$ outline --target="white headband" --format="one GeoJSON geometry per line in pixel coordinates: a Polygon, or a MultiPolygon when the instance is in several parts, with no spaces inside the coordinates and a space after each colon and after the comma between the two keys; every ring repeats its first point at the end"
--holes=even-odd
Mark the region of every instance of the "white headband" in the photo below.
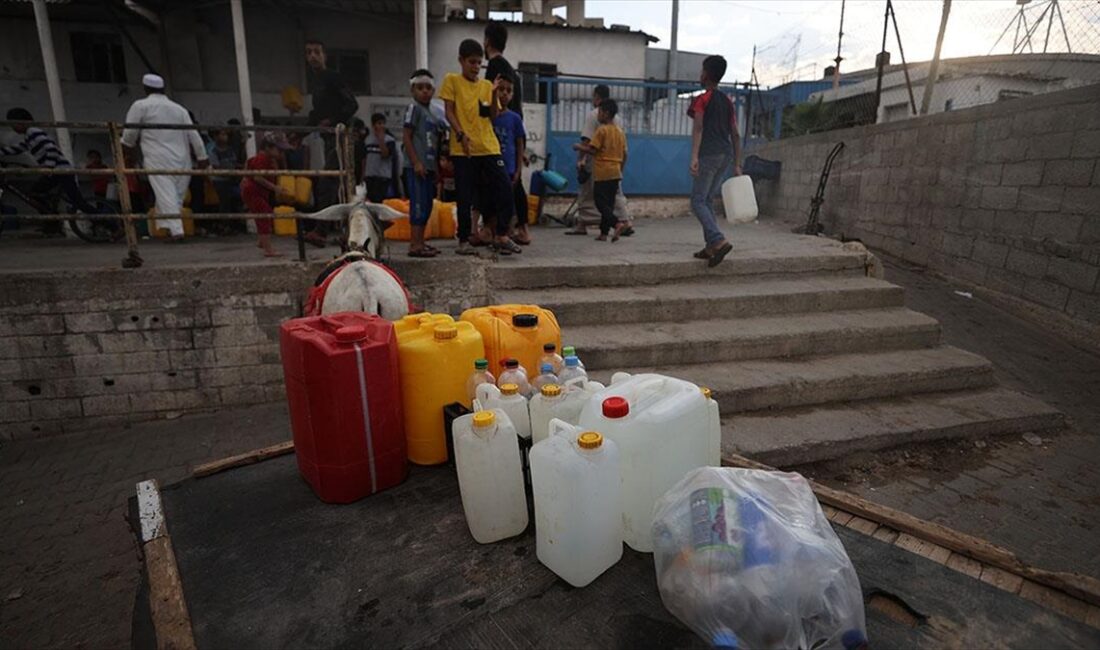
{"type": "Polygon", "coordinates": [[[433,78],[427,75],[419,75],[413,77],[409,79],[410,87],[421,83],[425,83],[434,86],[434,82],[433,78]]]}

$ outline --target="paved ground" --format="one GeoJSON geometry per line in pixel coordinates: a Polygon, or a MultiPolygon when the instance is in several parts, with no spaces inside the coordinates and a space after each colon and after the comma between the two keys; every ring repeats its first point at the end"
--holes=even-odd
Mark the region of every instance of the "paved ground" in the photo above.
{"type": "MultiPolygon", "coordinates": [[[[124,516],[135,482],[152,476],[166,483],[182,479],[193,464],[289,438],[284,406],[278,405],[134,426],[130,429],[17,442],[0,446],[0,644],[13,647],[119,647],[129,645],[131,614],[141,563],[124,516]]],[[[1037,447],[1017,439],[929,447],[807,468],[807,473],[853,490],[864,496],[987,538],[1014,550],[1039,566],[1100,574],[1094,542],[1100,510],[1100,399],[1100,360],[986,304],[955,295],[948,284],[903,269],[891,268],[887,278],[906,287],[909,305],[942,321],[947,342],[986,356],[996,364],[999,378],[1009,387],[1027,391],[1065,410],[1076,421],[1072,431],[1049,439],[1037,447]]],[[[642,223],[638,237],[614,245],[561,236],[559,231],[539,231],[546,244],[525,254],[528,263],[564,260],[592,249],[619,256],[630,250],[656,255],[661,245],[692,250],[699,231],[693,220],[642,223]]],[[[123,249],[60,241],[22,247],[0,238],[0,269],[114,266],[123,249]]],[[[142,248],[147,260],[170,265],[256,256],[250,237],[198,244],[167,246],[152,242],[142,248]]],[[[738,228],[738,253],[766,238],[765,226],[738,228]]],[[[310,251],[321,259],[336,249],[310,251]]],[[[292,242],[280,242],[289,253],[292,242]]]]}

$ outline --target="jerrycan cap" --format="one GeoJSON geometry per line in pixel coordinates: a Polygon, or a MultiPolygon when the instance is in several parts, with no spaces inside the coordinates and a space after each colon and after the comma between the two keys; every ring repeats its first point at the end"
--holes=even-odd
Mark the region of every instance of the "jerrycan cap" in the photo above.
{"type": "Polygon", "coordinates": [[[479,411],[474,414],[472,420],[474,428],[483,428],[491,426],[495,423],[495,415],[493,411],[479,411]]]}
{"type": "Polygon", "coordinates": [[[458,331],[456,326],[452,324],[443,324],[435,326],[434,330],[434,338],[437,340],[444,340],[453,339],[458,336],[458,331]]]}
{"type": "Polygon", "coordinates": [[[541,394],[546,397],[556,397],[561,395],[562,391],[561,387],[556,384],[544,384],[540,389],[541,394]]]}
{"type": "Polygon", "coordinates": [[[538,315],[534,314],[515,314],[512,318],[512,326],[526,328],[537,327],[539,320],[538,315]]]}
{"type": "Polygon", "coordinates": [[[555,343],[549,342],[551,343],[545,343],[543,347],[544,352],[555,352],[557,347],[555,343]]]}
{"type": "Polygon", "coordinates": [[[519,386],[515,383],[505,383],[500,385],[500,390],[503,395],[514,395],[518,393],[519,386]]]}
{"type": "Polygon", "coordinates": [[[709,387],[700,387],[700,390],[704,396],[708,400],[712,399],[712,391],[709,387]]]}
{"type": "Polygon", "coordinates": [[[368,337],[366,329],[363,325],[346,325],[339,328],[335,331],[335,335],[338,342],[343,343],[350,343],[362,340],[368,337]]]}
{"type": "Polygon", "coordinates": [[[502,365],[506,368],[513,369],[519,368],[519,363],[518,359],[512,358],[508,358],[501,361],[502,365]]]}
{"type": "Polygon", "coordinates": [[[488,360],[483,358],[475,360],[474,365],[475,369],[480,370],[487,370],[488,366],[488,360]]]}
{"type": "Polygon", "coordinates": [[[601,447],[603,442],[603,437],[600,433],[593,431],[587,431],[578,435],[577,440],[578,446],[584,449],[595,449],[601,447]]]}
{"type": "Polygon", "coordinates": [[[629,414],[629,404],[625,398],[617,396],[613,396],[604,400],[602,404],[602,412],[605,417],[617,419],[624,417],[629,414]]]}

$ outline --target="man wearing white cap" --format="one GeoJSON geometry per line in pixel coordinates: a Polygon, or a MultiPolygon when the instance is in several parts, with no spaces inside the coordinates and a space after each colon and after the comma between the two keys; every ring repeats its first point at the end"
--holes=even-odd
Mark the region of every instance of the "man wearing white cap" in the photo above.
{"type": "MultiPolygon", "coordinates": [[[[192,150],[200,168],[205,168],[209,165],[208,156],[201,138],[196,130],[139,129],[127,127],[122,134],[122,144],[131,152],[140,138],[144,167],[150,169],[190,169],[192,150]]],[[[163,78],[155,74],[146,74],[141,81],[148,96],[133,103],[126,116],[126,123],[167,124],[191,125],[192,121],[187,110],[165,96],[163,78]]],[[[184,196],[191,177],[184,175],[177,176],[149,175],[149,181],[156,196],[156,206],[158,214],[178,214],[182,212],[184,196]]],[[[181,219],[158,219],[158,227],[169,229],[172,240],[177,241],[182,239],[184,233],[181,219]]]]}

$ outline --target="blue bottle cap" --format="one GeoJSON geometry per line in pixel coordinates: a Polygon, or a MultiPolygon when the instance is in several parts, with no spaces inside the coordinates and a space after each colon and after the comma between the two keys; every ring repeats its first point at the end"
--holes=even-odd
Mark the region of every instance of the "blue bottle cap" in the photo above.
{"type": "Polygon", "coordinates": [[[540,368],[540,372],[544,374],[550,374],[553,370],[553,366],[549,363],[543,363],[540,368]]]}
{"type": "Polygon", "coordinates": [[[719,631],[721,632],[716,632],[712,638],[712,643],[713,647],[725,650],[735,650],[739,647],[738,640],[735,634],[729,631],[719,631]]]}
{"type": "Polygon", "coordinates": [[[867,647],[867,641],[865,636],[861,630],[857,629],[851,629],[843,633],[841,641],[845,650],[856,650],[867,647]]]}
{"type": "Polygon", "coordinates": [[[567,367],[575,367],[579,366],[579,359],[576,355],[573,355],[565,357],[564,362],[567,367]]]}

